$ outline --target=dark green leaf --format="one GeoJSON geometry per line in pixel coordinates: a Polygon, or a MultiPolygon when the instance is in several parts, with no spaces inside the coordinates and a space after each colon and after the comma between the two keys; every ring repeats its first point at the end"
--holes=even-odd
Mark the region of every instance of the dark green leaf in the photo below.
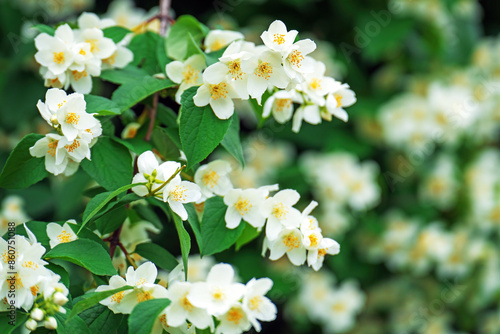
{"type": "Polygon", "coordinates": [[[28,319],[28,314],[24,313],[25,312],[16,311],[15,315],[12,315],[12,318],[10,318],[11,313],[7,312],[0,312],[0,333],[5,334],[9,334],[13,332],[16,328],[18,328],[23,325],[28,319]]]}
{"type": "Polygon", "coordinates": [[[151,334],[153,327],[159,316],[163,311],[170,303],[170,300],[163,298],[159,298],[145,301],[140,303],[135,306],[130,315],[128,319],[129,329],[129,334],[151,334]]]}
{"type": "Polygon", "coordinates": [[[130,30],[124,27],[120,26],[111,26],[113,27],[104,28],[103,31],[104,36],[113,40],[113,42],[117,43],[121,41],[125,36],[131,32],[130,30]]]}
{"type": "Polygon", "coordinates": [[[88,239],[78,239],[70,242],[59,244],[43,256],[46,259],[51,259],[53,258],[65,260],[76,264],[85,268],[96,275],[115,275],[116,271],[112,264],[109,254],[106,251],[99,243],[88,239]]]}
{"type": "Polygon", "coordinates": [[[122,314],[115,314],[107,307],[103,305],[98,304],[80,313],[79,316],[82,320],[84,320],[89,329],[91,333],[108,334],[115,334],[122,321],[124,317],[122,314]]]}
{"type": "Polygon", "coordinates": [[[238,227],[234,229],[227,229],[225,221],[225,214],[227,207],[224,203],[221,197],[216,196],[206,200],[201,224],[201,233],[203,240],[202,255],[210,255],[221,252],[229,248],[236,242],[243,232],[246,224],[243,220],[238,227]]]}
{"type": "Polygon", "coordinates": [[[83,97],[85,97],[86,105],[86,109],[87,113],[92,113],[90,114],[96,113],[100,116],[113,115],[118,115],[122,113],[120,109],[115,102],[101,96],[91,95],[88,94],[83,97]]]}
{"type": "Polygon", "coordinates": [[[240,140],[240,129],[239,118],[236,112],[231,118],[231,124],[221,143],[222,146],[232,155],[237,159],[242,166],[244,166],[244,159],[243,152],[240,140]]]}
{"type": "Polygon", "coordinates": [[[185,278],[187,281],[188,267],[188,260],[189,254],[191,247],[191,239],[189,234],[185,228],[182,220],[178,215],[174,214],[173,219],[174,217],[174,222],[178,233],[181,247],[181,251],[183,262],[184,269],[185,273],[185,278]]]}
{"type": "Polygon", "coordinates": [[[181,15],[170,28],[166,43],[167,51],[167,55],[171,58],[177,60],[183,60],[187,57],[187,53],[192,41],[186,38],[190,34],[195,44],[199,44],[208,31],[206,27],[198,21],[192,16],[188,15],[181,15]]]}
{"type": "Polygon", "coordinates": [[[132,158],[127,148],[108,137],[101,137],[91,149],[91,160],[83,160],[81,164],[82,168],[98,183],[108,190],[114,190],[130,183],[133,175],[132,158]]]}
{"type": "Polygon", "coordinates": [[[180,153],[179,148],[170,137],[168,133],[167,134],[167,129],[159,127],[155,127],[153,131],[151,139],[154,146],[162,156],[164,160],[176,160],[180,157],[180,153]]]}
{"type": "Polygon", "coordinates": [[[51,36],[54,36],[55,32],[55,30],[54,28],[44,24],[37,24],[32,26],[41,32],[42,33],[46,33],[51,36]]]}
{"type": "Polygon", "coordinates": [[[183,93],[182,98],[179,126],[179,132],[183,151],[186,155],[187,159],[187,165],[188,169],[197,163],[205,159],[219,144],[223,139],[230,125],[231,120],[221,120],[216,117],[210,105],[203,107],[194,106],[193,97],[196,93],[198,87],[191,87],[183,93]]]}
{"type": "Polygon", "coordinates": [[[88,328],[85,322],[79,317],[75,316],[70,319],[68,317],[68,309],[66,309],[66,313],[57,312],[54,316],[57,321],[58,326],[56,330],[58,334],[89,334],[91,333],[88,328]]]}
{"type": "Polygon", "coordinates": [[[36,158],[30,155],[29,150],[36,142],[44,137],[43,135],[33,134],[29,134],[21,140],[10,154],[4,167],[0,175],[0,188],[17,189],[26,188],[46,178],[50,174],[45,170],[44,158],[36,158]]]}
{"type": "Polygon", "coordinates": [[[245,227],[242,233],[236,242],[235,248],[238,250],[243,246],[247,244],[252,241],[259,236],[260,232],[255,228],[249,224],[245,224],[245,227]]]}
{"type": "Polygon", "coordinates": [[[136,253],[149,260],[159,267],[165,270],[170,271],[176,267],[179,264],[177,260],[172,254],[162,247],[156,244],[152,243],[142,243],[137,245],[135,249],[136,253]]]}
{"type": "Polygon", "coordinates": [[[200,222],[199,221],[197,212],[195,207],[193,203],[189,203],[184,205],[188,214],[188,222],[190,225],[193,231],[198,245],[199,251],[201,254],[202,252],[203,238],[201,232],[200,222]]]}

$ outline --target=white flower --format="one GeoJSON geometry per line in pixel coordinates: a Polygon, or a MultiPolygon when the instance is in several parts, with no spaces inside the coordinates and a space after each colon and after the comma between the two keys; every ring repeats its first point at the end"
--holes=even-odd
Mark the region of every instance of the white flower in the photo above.
{"type": "MultiPolygon", "coordinates": [[[[107,306],[113,313],[120,313],[118,306],[122,301],[122,300],[125,295],[129,290],[118,292],[109,297],[106,298],[100,301],[100,304],[107,306]]],[[[109,281],[109,285],[102,285],[97,287],[95,291],[98,292],[117,289],[127,285],[127,282],[121,277],[117,275],[113,275],[109,281]]]]}
{"type": "Polygon", "coordinates": [[[245,311],[240,303],[234,303],[226,313],[218,317],[218,319],[220,322],[216,330],[215,334],[239,334],[245,332],[251,328],[251,324],[245,311]]]}
{"type": "Polygon", "coordinates": [[[303,243],[303,238],[302,234],[299,229],[295,228],[285,228],[280,232],[275,240],[271,241],[267,239],[264,244],[264,248],[270,248],[270,254],[269,258],[274,261],[279,259],[286,253],[291,263],[297,266],[302,265],[306,260],[306,250],[303,243]]]}
{"type": "Polygon", "coordinates": [[[53,248],[57,245],[61,243],[65,243],[73,241],[78,238],[76,234],[73,230],[68,223],[75,224],[77,222],[73,220],[69,220],[62,226],[56,223],[49,223],[47,226],[47,235],[49,238],[50,247],[53,248]]]}
{"type": "Polygon", "coordinates": [[[45,167],[47,171],[55,175],[58,175],[64,172],[67,166],[68,162],[67,151],[58,144],[64,137],[56,134],[48,134],[43,138],[42,138],[36,142],[34,146],[30,147],[30,154],[35,157],[42,158],[40,157],[45,157],[45,167]]]}
{"type": "Polygon", "coordinates": [[[300,85],[300,90],[307,94],[311,101],[319,106],[325,106],[325,95],[331,92],[336,88],[337,88],[336,83],[337,83],[333,78],[324,76],[326,69],[325,64],[320,61],[314,61],[314,70],[309,73],[305,73],[304,76],[305,81],[300,85]]]}
{"type": "Polygon", "coordinates": [[[219,50],[228,45],[235,40],[244,39],[243,34],[239,32],[226,30],[211,30],[207,35],[204,40],[205,52],[207,53],[219,50]]]}
{"type": "Polygon", "coordinates": [[[110,69],[115,68],[119,68],[119,69],[123,68],[130,63],[133,59],[133,52],[124,46],[120,44],[117,44],[117,48],[115,52],[110,56],[102,60],[102,70],[110,69]]]}
{"type": "Polygon", "coordinates": [[[345,123],[348,119],[348,116],[346,112],[342,107],[348,107],[354,104],[356,101],[355,93],[351,90],[347,84],[343,84],[336,82],[337,87],[333,89],[333,92],[328,95],[326,99],[326,107],[328,112],[337,118],[342,119],[345,123]]]}
{"type": "Polygon", "coordinates": [[[82,29],[97,28],[102,29],[116,25],[115,21],[114,20],[110,18],[106,18],[100,19],[97,15],[93,13],[84,12],[79,16],[78,21],[78,25],[80,29],[82,29]]]}
{"type": "Polygon", "coordinates": [[[166,73],[169,78],[174,82],[180,85],[176,93],[175,98],[177,103],[181,104],[181,96],[184,91],[189,88],[193,86],[197,86],[203,84],[203,80],[202,71],[206,68],[206,64],[205,59],[202,55],[197,54],[190,57],[183,62],[179,61],[172,61],[166,65],[166,73]]]}
{"type": "Polygon", "coordinates": [[[99,123],[93,115],[86,113],[86,103],[82,94],[75,93],[77,94],[65,103],[58,109],[56,114],[57,120],[61,127],[62,132],[68,141],[72,141],[76,139],[80,132],[93,128],[99,123]]]}
{"type": "Polygon", "coordinates": [[[268,88],[276,87],[283,89],[287,87],[290,81],[283,68],[282,64],[282,58],[279,53],[271,51],[265,51],[259,54],[242,63],[242,69],[244,72],[249,74],[247,90],[250,96],[256,99],[260,106],[262,95],[266,90],[268,88]]]}
{"type": "Polygon", "coordinates": [[[49,71],[56,75],[60,74],[66,71],[72,63],[74,56],[72,46],[74,36],[72,31],[68,24],[64,24],[56,29],[54,36],[51,36],[45,33],[38,35],[35,39],[35,45],[38,51],[35,55],[35,60],[43,66],[47,67],[49,71]]]}
{"type": "MultiPolygon", "coordinates": [[[[32,319],[30,319],[25,323],[25,327],[30,331],[35,331],[37,327],[38,324],[33,317],[32,319]]],[[[40,320],[42,320],[41,318],[40,320]]]]}
{"type": "Polygon", "coordinates": [[[42,320],[44,316],[44,312],[40,309],[38,308],[36,308],[31,311],[30,316],[31,318],[37,321],[41,321],[42,320]]]}
{"type": "Polygon", "coordinates": [[[287,52],[288,54],[284,55],[283,59],[283,63],[284,69],[287,75],[292,79],[298,79],[299,82],[303,80],[302,74],[312,72],[314,69],[314,61],[311,57],[307,57],[308,54],[312,52],[316,49],[316,45],[313,41],[309,39],[304,39],[306,40],[301,40],[293,44],[287,52]]]}
{"type": "Polygon", "coordinates": [[[57,322],[55,318],[51,316],[44,321],[44,326],[46,329],[53,330],[57,329],[57,322]]]}
{"type": "Polygon", "coordinates": [[[167,319],[168,326],[178,327],[185,323],[187,320],[199,329],[210,327],[213,332],[214,323],[212,318],[205,309],[193,306],[188,297],[192,287],[192,284],[187,282],[176,282],[169,286],[167,293],[167,298],[171,301],[170,305],[166,308],[165,312],[167,319]]]}
{"type": "Polygon", "coordinates": [[[104,37],[102,29],[96,28],[85,28],[87,29],[80,30],[78,36],[79,41],[85,42],[90,44],[90,51],[93,55],[99,59],[104,59],[110,57],[116,50],[116,45],[110,38],[104,37]]]}
{"type": "Polygon", "coordinates": [[[241,99],[248,99],[247,82],[248,84],[248,73],[243,72],[241,64],[252,57],[252,53],[244,50],[248,42],[238,41],[230,44],[219,59],[219,62],[214,63],[205,70],[204,74],[214,82],[220,82],[227,79],[232,83],[235,90],[241,99]]]}
{"type": "MultiPolygon", "coordinates": [[[[160,165],[157,158],[152,151],[146,151],[139,156],[137,160],[138,172],[133,178],[132,183],[149,183],[146,185],[137,186],[132,188],[133,192],[140,196],[145,196],[149,194],[151,190],[154,191],[160,187],[165,182],[180,168],[180,164],[176,162],[170,161],[165,162],[160,165]]],[[[162,194],[165,188],[163,188],[157,191],[158,196],[162,194]]],[[[174,179],[178,179],[180,182],[180,176],[176,175],[174,179]]]]}
{"type": "Polygon", "coordinates": [[[266,199],[262,207],[267,217],[266,235],[269,240],[273,240],[276,239],[280,231],[286,227],[299,227],[301,222],[302,216],[298,210],[292,207],[294,205],[299,201],[300,197],[299,193],[297,191],[290,189],[286,189],[280,191],[270,198],[266,199]]]}
{"type": "Polygon", "coordinates": [[[340,252],[340,245],[335,240],[328,238],[320,238],[320,242],[316,241],[318,240],[317,234],[313,233],[308,234],[308,238],[304,240],[304,244],[308,247],[308,254],[307,258],[308,266],[312,267],[317,272],[322,266],[326,254],[335,255],[340,252]],[[314,248],[314,243],[315,241],[317,244],[314,248]]]}
{"type": "Polygon", "coordinates": [[[293,106],[294,102],[298,103],[302,103],[302,100],[295,90],[289,91],[282,90],[277,92],[268,98],[264,104],[262,117],[268,117],[272,113],[275,120],[279,123],[283,124],[290,120],[294,109],[293,106]]]}
{"type": "Polygon", "coordinates": [[[188,216],[187,212],[182,203],[187,203],[194,202],[198,201],[201,197],[201,192],[200,187],[196,184],[192,182],[186,181],[181,181],[180,178],[174,178],[167,184],[163,192],[163,201],[168,203],[173,212],[180,216],[183,221],[187,220],[188,216]]]}
{"type": "Polygon", "coordinates": [[[268,194],[268,191],[259,189],[247,189],[243,190],[239,189],[231,189],[224,197],[224,202],[228,207],[225,216],[226,227],[232,229],[238,227],[242,219],[246,221],[255,228],[259,229],[263,227],[265,223],[265,216],[262,209],[262,206],[268,194]]]}
{"type": "Polygon", "coordinates": [[[315,104],[302,104],[297,110],[293,118],[292,131],[298,133],[301,127],[302,121],[306,121],[307,123],[315,125],[321,123],[321,115],[319,106],[315,104]]]}
{"type": "Polygon", "coordinates": [[[246,284],[246,291],[243,297],[243,308],[249,320],[257,332],[261,331],[261,326],[258,320],[263,321],[272,321],[276,319],[277,311],[276,307],[269,298],[265,297],[265,294],[272,288],[273,282],[270,278],[265,278],[257,279],[253,278],[246,284]]]}
{"type": "Polygon", "coordinates": [[[298,33],[296,30],[287,31],[286,25],[280,20],[275,20],[277,21],[272,22],[267,31],[265,31],[261,34],[261,38],[265,45],[270,49],[274,51],[282,53],[287,52],[293,44],[298,33]]]}
{"type": "Polygon", "coordinates": [[[215,194],[223,197],[228,191],[232,189],[232,185],[228,175],[232,169],[230,163],[224,160],[216,160],[199,167],[194,176],[194,180],[199,187],[203,195],[207,198],[211,197],[215,194]]]}
{"type": "Polygon", "coordinates": [[[234,273],[233,268],[228,264],[221,263],[214,266],[210,271],[205,282],[201,282],[193,283],[191,290],[187,297],[192,304],[197,307],[206,309],[209,314],[217,316],[226,313],[234,303],[241,299],[245,291],[245,287],[242,283],[233,283],[234,273]]]}
{"type": "Polygon", "coordinates": [[[198,88],[196,95],[193,98],[194,104],[199,107],[207,106],[209,103],[216,116],[220,119],[228,119],[234,114],[234,103],[232,99],[239,97],[232,84],[232,83],[226,80],[217,81],[218,77],[211,77],[209,71],[209,74],[204,73],[203,76],[204,84],[198,88]]]}

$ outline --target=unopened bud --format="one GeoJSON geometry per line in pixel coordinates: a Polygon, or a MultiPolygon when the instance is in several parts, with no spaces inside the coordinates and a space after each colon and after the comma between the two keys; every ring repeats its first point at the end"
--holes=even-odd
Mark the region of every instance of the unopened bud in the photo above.
{"type": "Polygon", "coordinates": [[[50,330],[54,330],[57,329],[57,322],[55,318],[53,317],[48,317],[44,322],[44,327],[50,330]]]}
{"type": "Polygon", "coordinates": [[[151,175],[151,180],[153,183],[156,178],[157,176],[157,171],[158,170],[154,169],[151,175]]]}
{"type": "Polygon", "coordinates": [[[35,321],[40,321],[42,320],[44,316],[44,312],[40,309],[38,308],[34,308],[36,309],[33,309],[30,315],[32,319],[37,320],[35,321]]]}
{"type": "Polygon", "coordinates": [[[58,122],[57,117],[56,115],[52,115],[50,119],[51,123],[54,125],[59,125],[59,120],[58,122]]]}
{"type": "Polygon", "coordinates": [[[54,295],[53,299],[56,304],[61,306],[66,304],[68,302],[68,298],[62,293],[60,292],[56,292],[54,295]]]}
{"type": "Polygon", "coordinates": [[[35,331],[37,327],[37,321],[36,321],[33,319],[29,319],[25,324],[25,326],[28,330],[33,331],[35,331]]]}

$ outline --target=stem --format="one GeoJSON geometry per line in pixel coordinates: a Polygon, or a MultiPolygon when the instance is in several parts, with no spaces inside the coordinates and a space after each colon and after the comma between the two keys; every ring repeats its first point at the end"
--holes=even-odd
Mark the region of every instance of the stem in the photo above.
{"type": "MultiPolygon", "coordinates": [[[[160,30],[159,34],[163,37],[165,35],[170,19],[168,14],[170,6],[170,0],[160,0],[160,11],[159,15],[160,23],[160,30]]],[[[149,110],[149,115],[150,121],[147,132],[144,139],[147,141],[150,141],[154,127],[157,111],[159,96],[158,92],[156,92],[153,97],[153,106],[149,110]]]]}
{"type": "Polygon", "coordinates": [[[119,238],[123,225],[123,223],[118,229],[114,231],[112,235],[109,237],[110,247],[110,255],[111,259],[113,259],[116,248],[116,246],[120,243],[119,238]]]}
{"type": "Polygon", "coordinates": [[[129,262],[134,268],[135,269],[137,269],[137,265],[133,259],[129,254],[121,242],[118,242],[118,245],[124,254],[125,254],[126,258],[129,262]]]}
{"type": "Polygon", "coordinates": [[[155,195],[162,189],[176,176],[187,166],[185,165],[184,165],[179,169],[177,169],[175,173],[166,181],[160,186],[157,188],[153,190],[151,194],[154,196],[155,195]]]}

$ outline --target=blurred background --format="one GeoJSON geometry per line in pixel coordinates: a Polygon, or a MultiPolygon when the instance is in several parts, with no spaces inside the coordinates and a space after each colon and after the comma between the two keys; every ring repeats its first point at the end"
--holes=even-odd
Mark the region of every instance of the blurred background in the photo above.
{"type": "MultiPolygon", "coordinates": [[[[349,1],[281,0],[216,0],[193,2],[172,0],[174,17],[185,14],[193,15],[212,29],[239,30],[247,39],[261,45],[260,34],[276,19],[317,42],[318,48],[312,55],[326,64],[327,74],[350,85],[357,96],[357,103],[348,109],[349,122],[333,121],[314,126],[304,123],[299,134],[292,133],[290,124],[282,125],[271,119],[259,126],[249,104],[238,104],[247,166],[243,170],[236,166],[232,178],[235,187],[251,187],[278,182],[282,188],[295,188],[302,194],[301,210],[313,199],[321,204],[315,211],[324,234],[341,243],[341,254],[327,258],[322,271],[294,267],[286,260],[273,262],[259,256],[262,240],[258,239],[236,252],[231,251],[216,255],[216,261],[226,261],[235,265],[243,281],[255,277],[270,276],[276,283],[269,296],[279,307],[279,320],[264,326],[262,333],[410,333],[443,334],[473,333],[490,334],[500,333],[500,153],[499,140],[500,118],[500,5],[499,1],[449,0],[353,0],[349,1]]],[[[4,164],[10,152],[26,133],[45,133],[50,130],[37,113],[36,101],[44,98],[46,90],[33,57],[35,50],[32,40],[38,32],[30,26],[39,23],[54,25],[64,21],[73,22],[82,11],[91,11],[132,29],[157,13],[157,1],[29,0],[1,0],[0,10],[0,167],[4,164]]],[[[71,177],[52,177],[24,190],[0,190],[0,229],[3,235],[8,221],[80,219],[87,199],[82,193],[92,184],[90,178],[81,170],[71,177]]],[[[178,255],[180,249],[174,232],[150,228],[141,241],[154,240],[178,255]]],[[[109,87],[95,81],[93,94],[109,92],[109,87]]],[[[115,132],[118,136],[134,115],[116,124],[115,132]]],[[[218,157],[232,159],[222,152],[215,152],[218,157]]]]}

